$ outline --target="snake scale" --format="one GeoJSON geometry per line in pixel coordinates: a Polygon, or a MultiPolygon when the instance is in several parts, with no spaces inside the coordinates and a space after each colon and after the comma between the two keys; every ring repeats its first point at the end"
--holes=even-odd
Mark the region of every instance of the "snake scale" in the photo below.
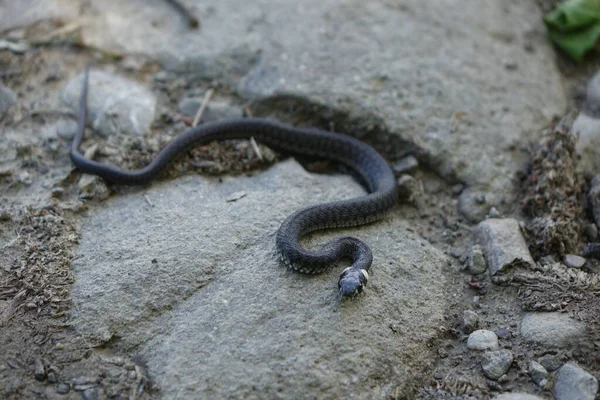
{"type": "Polygon", "coordinates": [[[368,272],[373,260],[371,249],[363,242],[353,237],[336,237],[318,249],[306,249],[300,243],[301,237],[315,230],[362,225],[380,219],[397,203],[398,195],[395,177],[387,162],[370,146],[349,136],[317,129],[297,128],[266,119],[246,118],[207,123],[188,129],[160,151],[150,164],[138,170],[123,170],[113,166],[87,159],[80,150],[85,128],[89,74],[89,66],[85,71],[79,103],[78,120],[78,129],[71,146],[70,155],[73,164],[83,172],[96,175],[115,184],[133,185],[145,183],[154,179],[173,158],[194,146],[217,140],[253,138],[267,146],[284,153],[328,159],[348,166],[358,174],[369,193],[356,198],[313,205],[295,212],[283,222],[277,233],[276,246],[283,263],[297,271],[310,274],[321,273],[338,260],[346,258],[351,260],[352,264],[342,272],[338,282],[338,289],[343,297],[354,297],[362,291],[368,280],[368,272]]]}

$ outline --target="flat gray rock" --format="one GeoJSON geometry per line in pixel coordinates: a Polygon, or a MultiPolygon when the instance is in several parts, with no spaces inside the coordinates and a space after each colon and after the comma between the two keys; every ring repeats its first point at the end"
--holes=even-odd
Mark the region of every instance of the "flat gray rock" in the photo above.
{"type": "Polygon", "coordinates": [[[524,167],[527,157],[519,148],[535,140],[555,115],[561,115],[566,107],[565,96],[550,44],[546,37],[537,5],[531,2],[514,2],[508,6],[504,0],[489,0],[483,6],[479,0],[429,2],[411,0],[402,2],[353,0],[341,2],[334,0],[264,0],[249,2],[226,0],[215,2],[191,0],[185,3],[202,22],[199,30],[190,30],[185,22],[166,2],[149,4],[144,0],[94,0],[83,16],[83,38],[90,45],[131,54],[141,53],[157,60],[171,70],[188,73],[203,79],[225,81],[249,102],[265,106],[264,111],[310,116],[319,121],[326,119],[338,123],[335,127],[359,136],[368,134],[374,127],[392,133],[384,147],[390,154],[401,156],[407,142],[422,151],[427,164],[443,176],[465,182],[471,187],[462,194],[487,193],[487,203],[480,209],[467,209],[473,219],[481,218],[494,205],[512,201],[515,172],[524,167]]]}
{"type": "Polygon", "coordinates": [[[532,268],[536,265],[532,258],[525,240],[522,235],[518,220],[510,218],[501,219],[491,218],[480,223],[475,231],[477,242],[481,244],[485,253],[489,270],[491,276],[504,272],[514,267],[522,266],[528,268],[532,268]]]}
{"type": "MultiPolygon", "coordinates": [[[[156,105],[156,98],[150,89],[143,85],[121,76],[97,70],[91,70],[89,80],[87,124],[93,127],[95,131],[105,136],[113,135],[119,133],[124,133],[136,136],[147,134],[154,118],[156,105]]],[[[84,74],[80,73],[66,84],[61,93],[61,97],[64,102],[76,111],[79,109],[79,100],[84,74]]]]}
{"type": "Polygon", "coordinates": [[[582,340],[586,334],[586,325],[582,322],[573,319],[566,314],[555,312],[526,313],[523,318],[520,329],[522,340],[534,342],[556,347],[569,344],[573,345],[578,340],[582,340]]]}
{"type": "Polygon", "coordinates": [[[162,398],[252,398],[258,393],[265,397],[304,398],[317,393],[324,398],[382,398],[413,383],[407,371],[422,368],[432,360],[427,339],[435,336],[447,306],[442,271],[447,262],[446,256],[411,231],[398,209],[383,221],[368,226],[313,235],[307,242],[310,247],[341,234],[357,235],[371,246],[374,256],[371,278],[363,295],[352,301],[340,302],[336,283],[344,264],[322,275],[308,276],[289,271],[280,264],[274,248],[275,234],[282,221],[296,209],[310,204],[362,195],[363,189],[348,176],[310,175],[291,159],[253,177],[226,177],[221,184],[217,179],[193,175],[113,197],[83,222],[81,242],[73,266],[76,281],[72,293],[75,313],[73,321],[76,329],[94,344],[111,340],[117,350],[134,351],[148,366],[150,376],[160,389],[162,398]],[[231,194],[243,191],[247,194],[235,202],[225,201],[231,194]]]}
{"type": "Polygon", "coordinates": [[[598,382],[595,377],[583,369],[575,362],[568,362],[559,369],[555,377],[554,394],[557,400],[594,400],[598,391],[598,382]]]}

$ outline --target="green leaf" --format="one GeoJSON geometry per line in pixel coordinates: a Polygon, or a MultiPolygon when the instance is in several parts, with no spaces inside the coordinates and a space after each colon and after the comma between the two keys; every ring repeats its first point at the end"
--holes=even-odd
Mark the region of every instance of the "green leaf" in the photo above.
{"type": "Polygon", "coordinates": [[[571,58],[579,62],[581,61],[586,53],[593,48],[595,44],[600,38],[600,0],[569,0],[557,5],[556,9],[547,14],[544,18],[549,34],[550,39],[571,58]]]}

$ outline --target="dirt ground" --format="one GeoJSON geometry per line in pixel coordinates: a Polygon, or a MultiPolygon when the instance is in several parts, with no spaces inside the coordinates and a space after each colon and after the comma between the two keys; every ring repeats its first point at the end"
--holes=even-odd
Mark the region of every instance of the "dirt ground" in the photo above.
{"type": "MultiPolygon", "coordinates": [[[[112,353],[110,343],[87,343],[69,324],[70,290],[74,279],[70,267],[79,238],[79,223],[89,209],[99,205],[110,196],[117,196],[125,189],[109,186],[98,180],[90,191],[80,189],[80,174],[71,167],[68,153],[69,141],[55,135],[55,123],[63,118],[72,118],[74,113],[60,102],[59,92],[67,81],[82,70],[88,59],[114,66],[119,73],[145,83],[160,94],[157,119],[148,138],[114,137],[96,147],[96,159],[127,168],[137,168],[147,163],[157,151],[192,122],[177,112],[177,103],[190,88],[203,92],[209,84],[176,79],[166,84],[151,80],[161,68],[145,60],[116,60],[110,55],[77,46],[75,41],[59,41],[35,44],[23,51],[0,51],[0,75],[2,83],[16,93],[19,100],[0,120],[0,397],[14,399],[43,398],[160,398],[160,392],[145,373],[143,361],[112,353]]],[[[457,214],[457,198],[461,188],[443,181],[428,170],[420,169],[413,174],[423,185],[413,200],[414,210],[408,216],[415,230],[437,247],[455,257],[448,273],[453,283],[447,295],[453,299],[435,347],[440,358],[433,360],[421,393],[423,398],[485,398],[506,390],[521,390],[549,397],[550,393],[536,386],[527,375],[527,360],[549,353],[563,360],[574,360],[600,378],[600,283],[598,262],[590,262],[585,272],[570,272],[556,267],[548,256],[558,259],[567,252],[580,253],[585,241],[581,228],[591,222],[585,198],[589,183],[575,171],[577,162],[568,123],[555,124],[540,143],[530,143],[531,168],[523,178],[521,203],[502,212],[528,221],[529,243],[537,262],[546,267],[535,273],[518,272],[508,281],[492,282],[487,274],[472,277],[464,270],[465,255],[472,244],[471,231],[475,228],[457,214]],[[475,300],[485,325],[506,327],[506,340],[516,357],[506,382],[491,381],[481,374],[478,357],[465,349],[461,315],[475,300]],[[587,323],[597,341],[557,350],[521,343],[515,335],[520,316],[526,310],[561,310],[587,323]],[[550,172],[560,174],[561,179],[547,179],[550,172]]],[[[271,155],[261,160],[248,151],[248,143],[232,142],[210,145],[191,151],[167,170],[162,180],[188,173],[250,173],[267,167],[280,157],[263,148],[263,153],[271,155]]],[[[585,81],[600,65],[600,56],[594,56],[582,67],[559,57],[573,108],[580,104],[585,81]]],[[[27,28],[26,36],[36,37],[57,27],[44,24],[27,28]]],[[[98,140],[89,136],[83,147],[91,148],[98,140]]]]}

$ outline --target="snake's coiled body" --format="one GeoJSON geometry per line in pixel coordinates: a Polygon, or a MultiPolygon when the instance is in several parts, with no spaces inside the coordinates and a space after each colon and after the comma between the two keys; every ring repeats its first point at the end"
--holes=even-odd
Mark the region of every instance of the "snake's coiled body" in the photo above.
{"type": "Polygon", "coordinates": [[[384,159],[371,147],[349,136],[316,129],[296,128],[265,119],[238,119],[203,124],[189,129],[163,149],[149,165],[138,170],[127,171],[85,158],[79,150],[85,128],[88,74],[86,70],[80,101],[80,108],[78,116],[79,129],[73,141],[70,156],[74,165],[84,172],[97,175],[114,183],[132,185],[151,181],[176,156],[192,147],[215,140],[246,139],[253,137],[264,145],[285,153],[329,159],[347,165],[357,173],[370,193],[356,198],[315,205],[295,212],[284,221],[277,233],[276,246],[284,263],[295,270],[305,273],[321,273],[340,258],[351,258],[352,266],[344,270],[338,284],[343,296],[354,296],[360,292],[368,279],[368,270],[372,262],[372,253],[368,246],[356,238],[348,237],[337,237],[315,251],[301,247],[300,238],[309,232],[328,228],[360,225],[380,219],[396,204],[398,196],[394,174],[384,159]]]}

